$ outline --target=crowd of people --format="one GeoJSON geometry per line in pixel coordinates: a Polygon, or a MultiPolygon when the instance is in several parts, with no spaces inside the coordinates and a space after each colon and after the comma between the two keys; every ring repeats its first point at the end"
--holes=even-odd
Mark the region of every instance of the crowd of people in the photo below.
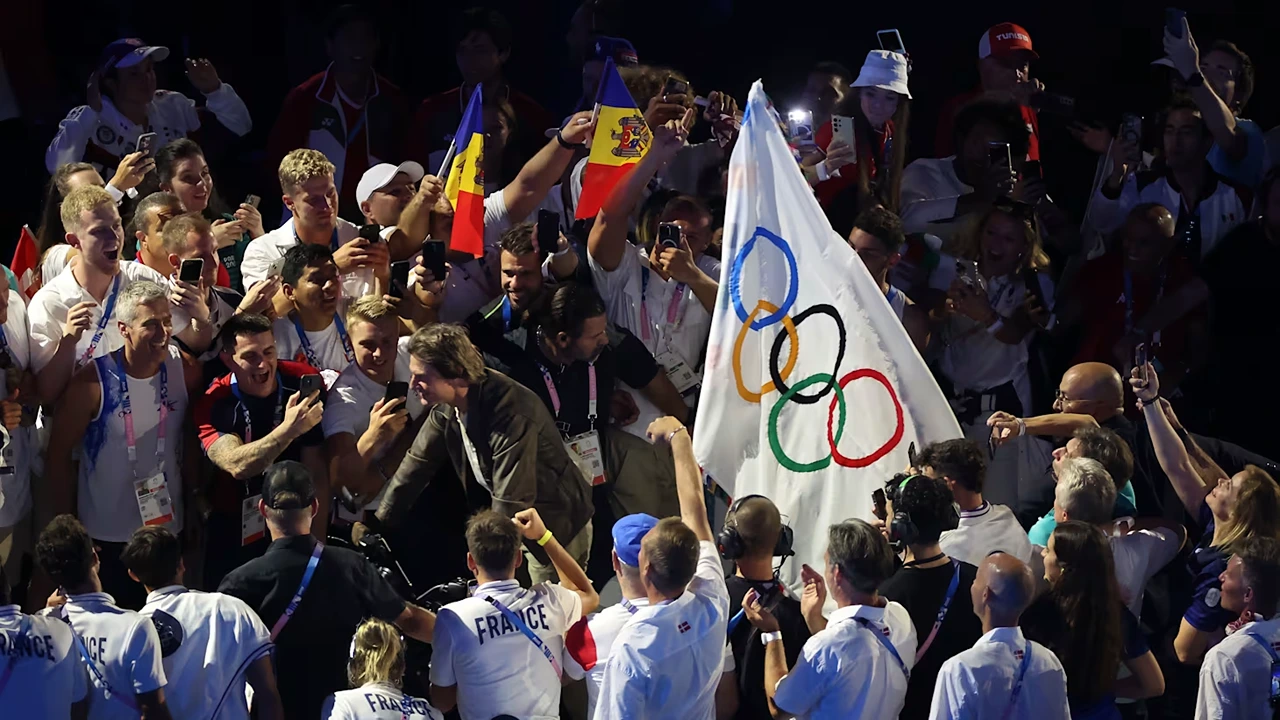
{"type": "Polygon", "coordinates": [[[1164,34],[1168,103],[1113,125],[1075,125],[1076,139],[1099,160],[1079,218],[1048,194],[1055,168],[1041,162],[1040,114],[1061,101],[1037,79],[1031,34],[1012,22],[990,27],[978,40],[979,89],[948,101],[938,119],[939,157],[919,157],[909,145],[912,61],[900,48],[870,50],[858,72],[828,61],[796,80],[812,128],[789,127],[801,170],[832,226],[858,255],[950,401],[965,437],[925,443],[902,472],[888,467],[877,516],[830,526],[824,568],[802,567],[799,590],[779,582],[779,564],[793,554],[790,522],[767,496],[735,497],[720,523],[692,446],[696,415],[719,284],[727,178],[745,87],[695,93],[696,74],[646,63],[625,38],[622,2],[586,0],[568,34],[582,56],[581,101],[553,114],[503,79],[513,32],[501,14],[480,7],[460,14],[452,38],[462,85],[416,105],[375,69],[380,27],[360,6],[335,9],[324,32],[331,64],[288,93],[263,155],[284,209],[275,220],[272,183],[246,187],[244,203],[224,201],[217,147],[261,121],[206,58],[183,60],[199,99],[156,87],[155,68],[171,51],[133,38],[110,43],[45,154],[49,177],[32,266],[0,275],[0,709],[20,718],[799,718],[1261,718],[1280,704],[1280,495],[1270,408],[1280,397],[1265,351],[1280,344],[1264,276],[1280,257],[1279,138],[1243,116],[1257,81],[1248,55],[1226,39],[1198,46],[1187,19],[1172,13],[1164,34]],[[587,220],[576,220],[597,120],[596,86],[615,67],[642,117],[647,151],[587,220]],[[483,247],[478,255],[452,247],[457,192],[447,173],[469,98],[483,96],[483,247]]]}

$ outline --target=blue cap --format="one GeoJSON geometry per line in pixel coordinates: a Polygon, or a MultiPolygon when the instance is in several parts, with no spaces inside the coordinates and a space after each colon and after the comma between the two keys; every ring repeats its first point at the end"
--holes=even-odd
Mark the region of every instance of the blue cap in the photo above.
{"type": "Polygon", "coordinates": [[[616,522],[612,531],[615,552],[622,563],[632,567],[639,567],[639,556],[642,539],[648,532],[658,524],[658,519],[648,514],[642,513],[638,513],[624,516],[616,522]]]}
{"type": "Polygon", "coordinates": [[[596,36],[593,40],[592,46],[588,51],[586,61],[594,60],[603,62],[607,59],[612,58],[615,64],[621,67],[633,67],[638,65],[638,57],[633,45],[626,39],[603,36],[596,36]]]}

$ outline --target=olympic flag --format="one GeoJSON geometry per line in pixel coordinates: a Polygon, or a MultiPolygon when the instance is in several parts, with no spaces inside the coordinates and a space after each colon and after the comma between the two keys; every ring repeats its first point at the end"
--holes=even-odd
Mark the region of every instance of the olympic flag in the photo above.
{"type": "Polygon", "coordinates": [[[822,569],[828,526],[852,517],[871,518],[871,493],[908,465],[907,447],[963,436],[953,413],[886,299],[851,247],[833,231],[798,167],[760,81],[753,84],[729,171],[729,187],[719,292],[713,317],[694,441],[695,455],[706,472],[734,498],[758,493],[774,500],[795,531],[796,561],[787,565],[782,580],[796,588],[801,562],[822,569]]]}

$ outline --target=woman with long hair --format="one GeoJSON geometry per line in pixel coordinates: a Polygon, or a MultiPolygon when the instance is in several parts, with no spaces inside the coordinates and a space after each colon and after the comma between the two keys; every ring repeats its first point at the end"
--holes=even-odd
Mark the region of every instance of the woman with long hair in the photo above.
{"type": "Polygon", "coordinates": [[[162,147],[156,154],[157,179],[161,190],[176,195],[185,213],[199,213],[212,223],[215,242],[220,263],[227,271],[230,288],[243,293],[240,271],[240,262],[246,247],[255,238],[265,234],[262,217],[257,208],[250,203],[242,203],[233,213],[229,212],[214,189],[214,182],[201,147],[189,138],[179,138],[162,147]]]}
{"type": "Polygon", "coordinates": [[[1195,459],[1179,435],[1181,427],[1171,409],[1159,396],[1159,380],[1153,365],[1133,369],[1130,383],[1138,399],[1159,464],[1188,512],[1199,521],[1202,536],[1189,561],[1195,589],[1174,642],[1174,649],[1181,663],[1197,664],[1211,643],[1221,638],[1222,631],[1237,616],[1221,607],[1221,575],[1226,569],[1230,557],[1245,540],[1255,537],[1280,538],[1280,488],[1269,474],[1256,466],[1250,464],[1230,478],[1191,441],[1195,459]]]}
{"type": "Polygon", "coordinates": [[[425,699],[405,695],[401,689],[406,668],[404,642],[397,628],[382,620],[374,618],[364,621],[357,629],[352,640],[347,673],[352,689],[337,692],[327,698],[321,712],[321,720],[400,720],[415,717],[443,720],[444,716],[425,699]]]}
{"type": "Polygon", "coordinates": [[[1049,590],[1022,619],[1027,636],[1051,648],[1060,659],[1067,677],[1068,698],[1073,720],[1121,718],[1115,702],[1117,696],[1136,699],[1156,696],[1164,692],[1163,676],[1146,642],[1136,618],[1125,609],[1116,576],[1109,540],[1095,525],[1071,520],[1057,526],[1042,553],[1049,590]],[[1116,678],[1122,666],[1128,669],[1129,676],[1122,680],[1116,678]]]}

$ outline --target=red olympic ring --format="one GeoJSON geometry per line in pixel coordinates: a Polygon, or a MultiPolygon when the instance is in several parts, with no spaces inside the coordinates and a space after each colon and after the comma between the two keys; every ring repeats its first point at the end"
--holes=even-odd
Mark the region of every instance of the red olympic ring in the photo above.
{"type": "MultiPolygon", "coordinates": [[[[851,458],[841,455],[837,448],[833,425],[835,413],[840,395],[833,398],[830,408],[827,426],[827,436],[832,456],[836,463],[844,467],[861,468],[869,466],[885,456],[900,443],[905,431],[904,410],[891,384],[885,375],[871,368],[862,368],[849,373],[840,379],[838,386],[842,390],[852,381],[863,378],[870,378],[879,382],[887,391],[894,405],[896,416],[896,428],[891,438],[883,445],[866,456],[859,458],[851,458]]],[[[843,429],[844,419],[842,415],[840,424],[843,429]]]]}

